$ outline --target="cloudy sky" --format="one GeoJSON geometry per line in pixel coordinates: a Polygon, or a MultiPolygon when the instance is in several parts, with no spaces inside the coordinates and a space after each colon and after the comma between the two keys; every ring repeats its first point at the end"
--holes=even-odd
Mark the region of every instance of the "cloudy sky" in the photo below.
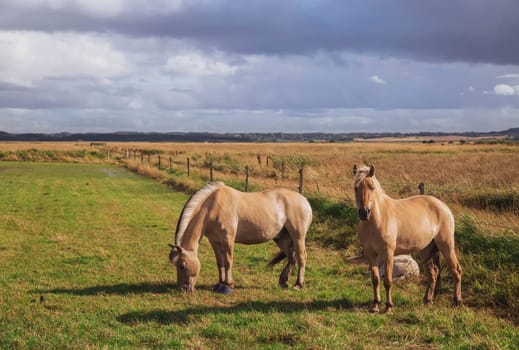
{"type": "Polygon", "coordinates": [[[519,0],[384,1],[366,0],[154,0],[0,0],[0,130],[11,132],[209,131],[214,132],[347,132],[488,131],[519,127],[519,0]]]}

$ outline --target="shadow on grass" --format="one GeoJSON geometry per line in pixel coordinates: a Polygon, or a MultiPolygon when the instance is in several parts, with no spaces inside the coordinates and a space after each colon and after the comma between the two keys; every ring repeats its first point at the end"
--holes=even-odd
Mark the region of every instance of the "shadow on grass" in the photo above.
{"type": "Polygon", "coordinates": [[[138,294],[151,293],[156,294],[169,293],[177,290],[177,283],[140,283],[136,284],[120,283],[121,284],[109,285],[102,285],[83,288],[59,288],[47,290],[37,290],[33,292],[38,293],[63,294],[69,294],[82,296],[97,295],[119,295],[138,294]]]}
{"type": "MultiPolygon", "coordinates": [[[[245,302],[230,306],[225,307],[221,306],[212,306],[196,307],[175,311],[158,310],[137,312],[130,312],[117,317],[117,321],[130,325],[134,325],[143,322],[156,322],[160,324],[165,325],[176,323],[181,324],[187,324],[195,320],[193,318],[208,315],[235,315],[243,312],[248,314],[254,312],[265,313],[265,314],[278,312],[285,313],[296,313],[306,311],[317,311],[333,309],[340,310],[351,309],[355,306],[347,299],[337,299],[339,300],[321,301],[315,301],[310,303],[281,301],[267,302],[254,301],[250,302],[245,302]]],[[[361,307],[364,305],[356,305],[361,307]]]]}

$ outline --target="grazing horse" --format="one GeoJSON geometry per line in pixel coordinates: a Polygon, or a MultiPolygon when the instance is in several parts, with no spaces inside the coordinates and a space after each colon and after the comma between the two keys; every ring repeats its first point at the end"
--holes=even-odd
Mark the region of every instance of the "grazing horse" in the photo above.
{"type": "Polygon", "coordinates": [[[305,237],[312,220],[312,209],[306,198],[299,193],[281,188],[252,193],[244,193],[227,186],[220,182],[214,182],[207,185],[194,194],[184,206],[177,225],[174,244],[169,255],[169,260],[177,270],[177,281],[180,289],[193,292],[201,266],[198,256],[199,242],[204,234],[208,239],[215,253],[219,274],[219,280],[213,291],[226,294],[231,293],[234,283],[232,273],[234,243],[253,244],[274,240],[282,251],[268,264],[272,265],[287,258],[287,262],[282,271],[278,281],[281,286],[286,287],[289,275],[297,260],[299,266],[297,279],[294,288],[303,288],[306,259],[305,237]]]}
{"type": "Polygon", "coordinates": [[[370,268],[374,297],[373,312],[379,312],[380,297],[379,286],[380,276],[378,267],[380,263],[385,263],[384,285],[386,290],[386,311],[391,313],[393,305],[391,294],[394,255],[407,254],[419,252],[428,276],[428,284],[424,298],[424,303],[432,303],[438,292],[440,268],[438,251],[443,255],[451,271],[454,282],[454,304],[458,305],[462,303],[461,290],[461,281],[462,271],[455,252],[454,230],[455,226],[453,215],[447,205],[435,197],[423,195],[415,196],[404,199],[393,199],[386,194],[374,175],[375,167],[359,166],[353,166],[355,196],[359,215],[358,235],[370,268]]]}

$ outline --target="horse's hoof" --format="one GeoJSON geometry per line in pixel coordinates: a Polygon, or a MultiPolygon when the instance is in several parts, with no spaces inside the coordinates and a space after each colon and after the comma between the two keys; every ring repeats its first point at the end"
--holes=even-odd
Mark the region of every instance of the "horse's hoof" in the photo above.
{"type": "Polygon", "coordinates": [[[216,284],[213,288],[213,292],[222,293],[222,288],[223,290],[224,285],[220,283],[216,284]]]}
{"type": "Polygon", "coordinates": [[[232,289],[230,286],[220,283],[219,283],[213,287],[213,292],[224,294],[230,294],[232,293],[232,289]]]}
{"type": "Polygon", "coordinates": [[[288,284],[285,282],[280,282],[279,284],[281,288],[288,288],[288,284]]]}
{"type": "Polygon", "coordinates": [[[370,310],[370,312],[375,314],[379,314],[380,312],[378,305],[373,306],[370,310]]]}
{"type": "Polygon", "coordinates": [[[386,314],[391,315],[393,314],[393,309],[392,307],[388,307],[385,312],[386,314]]]}
{"type": "Polygon", "coordinates": [[[233,289],[230,286],[226,285],[222,285],[222,287],[220,291],[220,293],[227,295],[232,293],[233,289]]]}
{"type": "Polygon", "coordinates": [[[297,284],[293,286],[294,290],[300,290],[304,287],[301,285],[297,284]]]}

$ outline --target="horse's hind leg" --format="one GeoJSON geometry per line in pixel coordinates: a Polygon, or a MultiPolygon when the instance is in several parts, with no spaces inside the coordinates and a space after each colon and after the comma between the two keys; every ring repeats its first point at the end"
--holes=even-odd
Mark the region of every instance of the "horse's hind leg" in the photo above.
{"type": "Polygon", "coordinates": [[[287,284],[290,273],[291,273],[295,263],[293,244],[288,232],[284,229],[274,240],[283,253],[287,256],[287,261],[280,275],[279,280],[279,285],[284,288],[288,288],[288,284],[287,284]]]}
{"type": "Polygon", "coordinates": [[[439,283],[439,279],[438,279],[440,271],[439,260],[439,252],[436,245],[433,240],[425,249],[420,252],[421,258],[424,264],[426,274],[428,279],[428,283],[424,297],[423,302],[427,304],[432,304],[435,297],[437,297],[439,283]]]}
{"type": "Polygon", "coordinates": [[[297,280],[294,286],[295,289],[299,289],[303,288],[304,284],[304,280],[306,261],[306,253],[305,242],[304,238],[294,241],[294,250],[295,254],[298,264],[298,275],[297,280]]]}
{"type": "Polygon", "coordinates": [[[453,303],[456,305],[461,305],[462,303],[461,286],[462,270],[455,252],[454,245],[454,239],[451,244],[441,244],[440,242],[436,242],[450,269],[454,282],[454,290],[453,303]]]}
{"type": "Polygon", "coordinates": [[[462,269],[458,261],[457,257],[455,253],[454,248],[452,248],[449,253],[448,257],[446,259],[450,267],[451,271],[455,284],[453,301],[455,305],[462,305],[461,287],[462,269]]]}

